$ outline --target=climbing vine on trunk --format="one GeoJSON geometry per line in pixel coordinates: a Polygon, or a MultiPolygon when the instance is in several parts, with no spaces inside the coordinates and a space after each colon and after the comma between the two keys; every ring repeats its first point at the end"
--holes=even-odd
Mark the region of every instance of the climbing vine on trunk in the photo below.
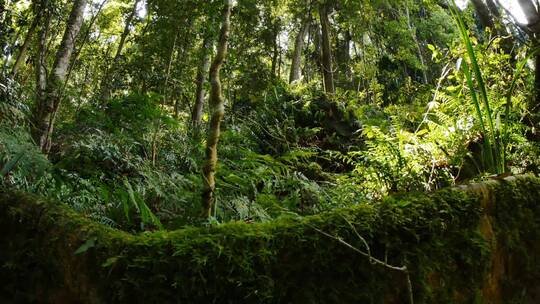
{"type": "Polygon", "coordinates": [[[217,53],[210,68],[210,81],[211,85],[210,100],[210,105],[211,117],[207,141],[206,154],[206,158],[203,170],[203,181],[204,185],[203,196],[203,216],[207,217],[211,216],[214,203],[215,180],[215,176],[217,161],[217,147],[219,140],[221,123],[224,116],[224,99],[222,91],[222,86],[220,78],[220,72],[227,54],[227,47],[229,38],[230,26],[230,19],[232,8],[232,0],[225,0],[225,5],[223,10],[221,31],[218,46],[217,53]]]}

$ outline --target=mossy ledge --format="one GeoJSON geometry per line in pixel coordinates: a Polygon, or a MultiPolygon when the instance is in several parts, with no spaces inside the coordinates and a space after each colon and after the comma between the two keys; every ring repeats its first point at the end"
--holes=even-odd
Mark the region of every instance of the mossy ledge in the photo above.
{"type": "Polygon", "coordinates": [[[414,193],[390,197],[379,203],[362,205],[304,218],[282,218],[270,223],[255,224],[233,223],[207,228],[189,228],[177,231],[145,233],[133,235],[97,224],[76,213],[62,203],[43,200],[23,193],[5,192],[0,194],[0,303],[408,303],[408,291],[405,274],[371,263],[368,259],[321,232],[340,238],[363,251],[365,246],[354,230],[369,243],[372,256],[395,266],[407,265],[412,283],[415,303],[540,303],[540,179],[532,176],[520,176],[438,191],[430,194],[414,193]]]}

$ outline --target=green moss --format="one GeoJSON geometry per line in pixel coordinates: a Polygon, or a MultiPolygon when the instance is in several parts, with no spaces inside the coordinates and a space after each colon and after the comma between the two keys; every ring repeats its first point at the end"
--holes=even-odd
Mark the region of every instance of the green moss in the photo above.
{"type": "Polygon", "coordinates": [[[478,227],[483,215],[492,218],[499,248],[504,248],[509,264],[518,268],[505,272],[502,296],[509,299],[529,292],[540,276],[540,270],[535,262],[539,258],[540,246],[535,243],[540,233],[539,209],[536,201],[540,196],[540,178],[521,177],[510,181],[485,183],[483,187],[494,202],[494,208],[481,209],[483,196],[476,191],[449,189],[430,194],[416,193],[390,197],[380,203],[360,205],[314,216],[299,218],[290,217],[263,224],[231,223],[209,228],[189,228],[177,231],[144,233],[133,235],[97,224],[77,214],[61,203],[44,201],[21,193],[4,193],[0,195],[0,227],[3,233],[0,239],[0,261],[2,268],[0,300],[15,302],[31,302],[37,298],[53,303],[63,301],[82,303],[316,303],[406,303],[407,295],[404,275],[370,263],[368,259],[317,231],[317,229],[342,238],[357,248],[364,249],[364,245],[356,236],[349,223],[366,239],[374,256],[397,266],[406,265],[410,270],[416,303],[448,303],[482,301],[488,273],[492,270],[493,248],[478,227]],[[74,254],[85,243],[84,252],[74,254]],[[518,294],[515,286],[521,286],[518,294]],[[518,275],[524,269],[526,274],[518,275]]]}

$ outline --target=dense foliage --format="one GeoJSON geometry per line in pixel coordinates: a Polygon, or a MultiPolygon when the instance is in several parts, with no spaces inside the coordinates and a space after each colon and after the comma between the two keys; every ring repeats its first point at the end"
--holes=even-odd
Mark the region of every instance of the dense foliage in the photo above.
{"type": "Polygon", "coordinates": [[[185,303],[417,303],[536,303],[539,298],[537,283],[540,275],[538,238],[540,209],[537,198],[540,194],[540,179],[529,176],[488,182],[458,189],[444,189],[431,194],[418,193],[390,196],[379,203],[358,205],[312,216],[287,216],[268,223],[249,224],[238,222],[216,226],[131,234],[90,221],[58,201],[46,201],[20,193],[0,193],[0,227],[5,233],[0,236],[0,260],[7,271],[0,278],[0,300],[6,303],[31,303],[37,300],[49,303],[185,303]],[[381,260],[395,268],[391,269],[381,264],[381,260]],[[363,255],[343,244],[356,247],[363,255]],[[407,280],[412,281],[412,288],[408,291],[407,280]],[[409,292],[413,295],[414,301],[410,301],[409,292]]]}
{"type": "MultiPolygon", "coordinates": [[[[230,32],[224,35],[223,1],[123,0],[86,1],[0,0],[0,182],[3,188],[12,188],[60,200],[92,219],[128,231],[152,230],[235,221],[268,221],[288,214],[309,215],[338,208],[378,201],[389,194],[410,191],[431,191],[472,179],[498,174],[539,172],[538,103],[537,32],[526,24],[509,22],[510,13],[492,1],[476,1],[460,12],[453,1],[356,0],[238,0],[231,9],[230,32]],[[201,194],[206,191],[204,169],[209,158],[204,146],[208,145],[215,115],[214,97],[224,96],[225,112],[220,129],[216,178],[210,218],[201,217],[201,194]],[[218,54],[225,54],[218,93],[212,75],[218,54]],[[478,2],[486,6],[490,23],[478,2]],[[220,52],[222,46],[228,46],[228,54],[220,52]]],[[[539,15],[529,11],[530,25],[539,15]]]]}

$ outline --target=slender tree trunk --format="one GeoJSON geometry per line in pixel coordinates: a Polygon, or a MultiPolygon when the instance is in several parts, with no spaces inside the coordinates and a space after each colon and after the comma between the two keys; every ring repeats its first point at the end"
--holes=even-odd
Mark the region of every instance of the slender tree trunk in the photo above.
{"type": "Polygon", "coordinates": [[[416,29],[417,28],[413,27],[412,22],[410,17],[410,13],[408,5],[405,5],[405,6],[407,21],[408,28],[416,45],[417,50],[418,54],[422,67],[422,71],[423,83],[426,84],[429,82],[426,70],[426,65],[424,57],[422,51],[421,46],[416,33],[416,29]]]}
{"type": "Polygon", "coordinates": [[[211,111],[212,111],[206,150],[206,159],[203,170],[203,178],[204,188],[202,197],[203,199],[203,216],[207,217],[211,216],[214,205],[215,176],[217,161],[217,147],[220,135],[220,128],[221,122],[224,116],[224,99],[222,91],[222,86],[220,78],[220,71],[227,55],[227,51],[230,28],[230,19],[232,8],[232,0],[225,0],[225,6],[223,10],[221,31],[218,46],[217,53],[210,68],[210,81],[211,85],[210,102],[211,111]]]}
{"type": "MultiPolygon", "coordinates": [[[[0,0],[0,59],[5,60],[6,56],[4,53],[4,46],[7,41],[6,37],[5,37],[7,33],[6,32],[8,26],[6,23],[6,15],[7,13],[5,0],[0,0]]],[[[5,61],[4,63],[5,66],[5,61]]]]}
{"type": "MultiPolygon", "coordinates": [[[[169,86],[169,82],[171,71],[174,61],[174,55],[177,45],[178,33],[176,33],[170,51],[167,63],[166,70],[165,80],[163,84],[162,92],[163,98],[161,104],[161,109],[163,110],[165,103],[168,99],[170,92],[169,86]]],[[[154,134],[152,138],[152,165],[155,167],[157,163],[157,158],[159,150],[159,144],[160,139],[159,134],[161,130],[162,126],[161,122],[161,118],[157,118],[155,123],[155,127],[154,134]]]]}
{"type": "Polygon", "coordinates": [[[534,0],[517,0],[523,11],[528,22],[528,26],[531,30],[532,31],[536,33],[540,33],[540,15],[533,1],[534,0]]]}
{"type": "Polygon", "coordinates": [[[35,16],[33,21],[28,29],[25,39],[20,49],[15,62],[12,68],[11,73],[11,77],[14,78],[18,73],[19,69],[25,60],[28,51],[33,37],[39,23],[41,16],[41,12],[40,10],[36,16],[35,16]]]}
{"type": "Polygon", "coordinates": [[[195,101],[192,112],[192,126],[199,126],[202,120],[205,96],[206,92],[204,86],[206,81],[206,77],[210,64],[210,59],[212,44],[211,39],[208,34],[204,39],[201,51],[200,62],[200,66],[199,66],[196,78],[196,88],[195,101]]]}
{"type": "Polygon", "coordinates": [[[501,18],[501,13],[500,13],[498,5],[496,4],[494,0],[486,0],[486,4],[489,9],[490,12],[492,16],[493,16],[496,18],[501,18]]]}
{"type": "Polygon", "coordinates": [[[280,47],[279,58],[278,58],[277,75],[277,79],[281,79],[282,71],[283,57],[283,53],[280,47]]]}
{"type": "Polygon", "coordinates": [[[111,65],[108,67],[102,80],[99,97],[101,102],[103,103],[109,99],[111,95],[111,88],[110,86],[114,81],[116,77],[116,71],[117,65],[120,60],[127,38],[130,32],[130,27],[135,16],[137,12],[137,7],[140,0],[135,0],[131,11],[127,17],[125,22],[124,29],[121,35],[118,47],[117,49],[111,65]]]}
{"type": "MultiPolygon", "coordinates": [[[[499,11],[498,7],[493,0],[486,0],[485,2],[482,0],[471,0],[479,17],[481,23],[484,28],[490,27],[494,34],[496,34],[501,37],[505,37],[501,42],[501,49],[507,54],[511,55],[513,51],[514,47],[514,43],[511,37],[509,37],[507,29],[503,22],[502,17],[499,11]]],[[[514,57],[515,56],[511,56],[511,61],[515,63],[514,57]]]]}
{"type": "Polygon", "coordinates": [[[176,119],[178,119],[179,115],[180,98],[178,95],[175,99],[174,108],[174,112],[173,117],[176,119]]]}
{"type": "MultiPolygon", "coordinates": [[[[41,113],[45,110],[41,108],[42,104],[41,102],[44,98],[47,84],[47,64],[46,59],[47,45],[47,41],[49,34],[49,29],[51,21],[51,17],[49,9],[44,7],[42,11],[43,17],[43,21],[40,27],[39,26],[37,49],[35,57],[35,66],[36,88],[36,95],[35,97],[37,105],[33,120],[37,122],[39,118],[35,116],[37,113],[41,113]]],[[[33,137],[37,139],[42,134],[36,133],[38,129],[36,126],[33,130],[33,137]]],[[[40,144],[39,140],[37,143],[40,144]]]]}
{"type": "Polygon", "coordinates": [[[72,64],[71,64],[66,77],[66,83],[69,82],[73,69],[76,65],[76,63],[84,47],[88,41],[92,28],[108,0],[103,0],[99,6],[96,13],[94,14],[88,23],[87,29],[83,35],[83,39],[79,46],[73,55],[72,64]]]}
{"type": "Polygon", "coordinates": [[[301,71],[302,55],[304,50],[305,38],[306,34],[309,29],[310,25],[310,19],[306,18],[301,25],[298,33],[296,37],[294,47],[291,64],[291,68],[289,80],[289,83],[299,80],[301,77],[301,71]]]}
{"type": "Polygon", "coordinates": [[[350,65],[351,61],[350,51],[351,41],[351,36],[347,28],[341,30],[342,35],[338,35],[337,43],[336,58],[337,66],[339,71],[338,80],[338,85],[343,87],[347,87],[351,84],[352,78],[352,73],[350,65]]]}
{"type": "Polygon", "coordinates": [[[493,20],[493,18],[488,7],[484,1],[482,0],[471,0],[477,14],[482,25],[482,26],[492,28],[490,29],[495,30],[495,24],[493,20]]]}
{"type": "MultiPolygon", "coordinates": [[[[537,53],[535,57],[535,107],[534,112],[538,113],[539,111],[540,113],[540,53],[537,53]]],[[[537,40],[535,43],[536,47],[540,47],[540,41],[537,40]]]]}
{"type": "Polygon", "coordinates": [[[86,0],[75,0],[73,6],[60,46],[57,52],[53,68],[47,80],[45,95],[38,102],[38,106],[37,111],[34,116],[35,117],[34,126],[35,127],[34,138],[44,153],[49,153],[51,145],[51,137],[53,132],[55,119],[59,106],[61,98],[61,92],[68,70],[72,53],[74,49],[74,45],[82,25],[84,11],[87,4],[86,0]]]}
{"type": "Polygon", "coordinates": [[[492,0],[485,0],[490,12],[493,17],[496,28],[496,32],[500,37],[504,37],[501,43],[501,47],[505,53],[511,55],[511,62],[515,64],[515,58],[512,54],[514,50],[515,43],[513,35],[509,34],[507,26],[503,23],[503,17],[501,14],[499,5],[496,1],[492,0]]]}
{"type": "MultiPolygon", "coordinates": [[[[518,0],[520,6],[525,14],[526,18],[528,22],[526,28],[529,32],[534,47],[540,47],[540,8],[537,8],[532,0],[518,0]]],[[[540,54],[535,55],[535,112],[540,111],[540,54]]]]}
{"type": "Polygon", "coordinates": [[[308,46],[312,44],[314,47],[315,51],[309,54],[309,58],[306,59],[303,71],[304,77],[304,83],[308,83],[312,81],[313,75],[314,66],[319,67],[320,59],[320,34],[319,28],[317,23],[312,22],[309,27],[308,32],[307,40],[308,46]],[[315,64],[312,63],[315,62],[315,64]]]}
{"type": "Polygon", "coordinates": [[[0,0],[0,24],[2,24],[5,18],[5,14],[4,14],[6,10],[5,7],[5,0],[0,0]]]}
{"type": "Polygon", "coordinates": [[[174,54],[177,46],[178,35],[178,31],[175,35],[170,51],[168,58],[166,69],[166,75],[163,88],[162,90],[162,94],[164,97],[164,99],[167,99],[170,92],[169,87],[169,82],[172,68],[175,58],[174,54]]]}
{"type": "Polygon", "coordinates": [[[280,56],[279,35],[279,25],[277,20],[276,22],[273,27],[274,27],[273,32],[274,30],[273,36],[274,34],[273,45],[273,52],[271,68],[271,72],[273,77],[277,77],[278,72],[277,71],[278,65],[279,65],[278,61],[280,56]]]}
{"type": "Polygon", "coordinates": [[[333,55],[332,54],[331,40],[330,29],[330,22],[328,16],[328,6],[323,4],[319,5],[319,12],[321,27],[322,59],[322,63],[323,81],[325,92],[329,94],[334,94],[335,91],[334,86],[333,55]]]}

